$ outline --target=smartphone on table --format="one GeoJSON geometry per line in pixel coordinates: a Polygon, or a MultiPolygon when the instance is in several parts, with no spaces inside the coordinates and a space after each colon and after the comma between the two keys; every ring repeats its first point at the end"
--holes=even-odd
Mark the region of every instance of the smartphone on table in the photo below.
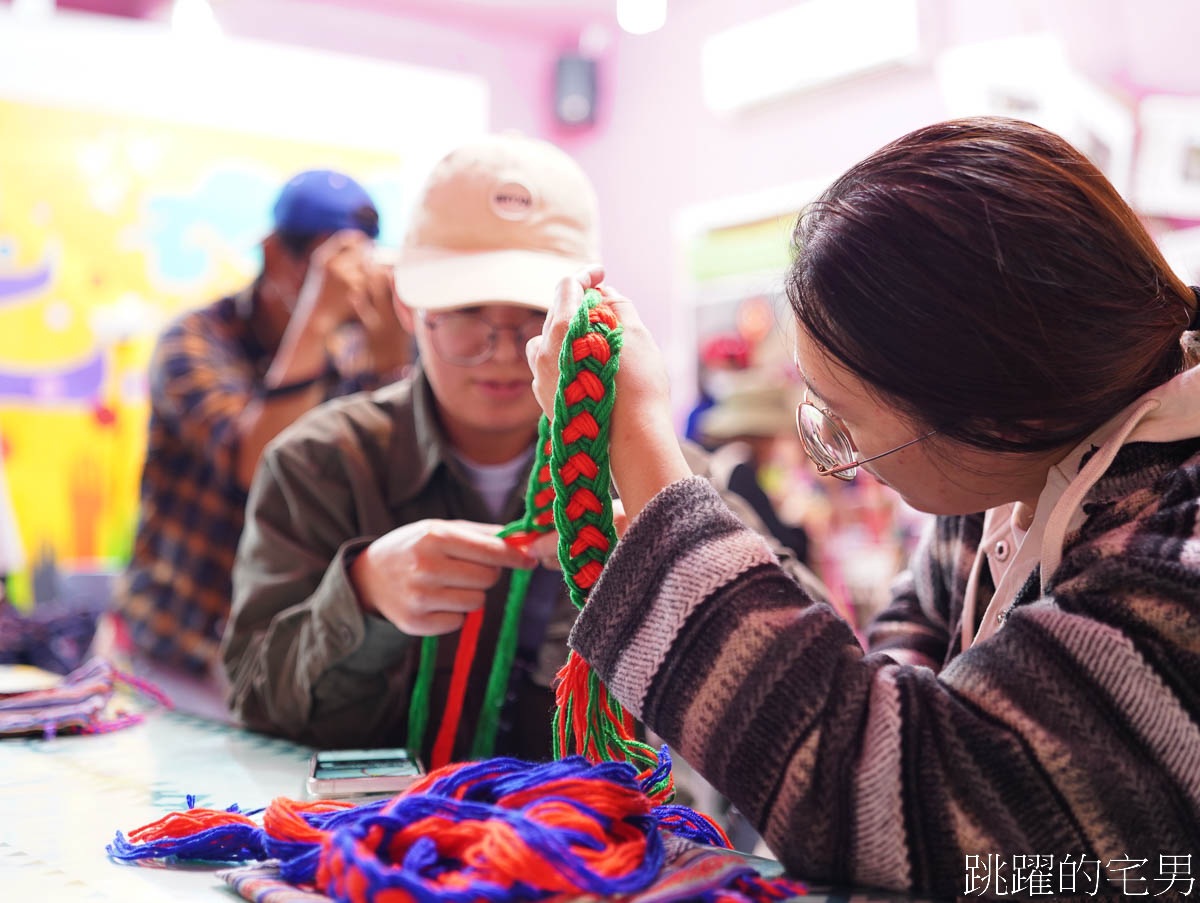
{"type": "Polygon", "coordinates": [[[328,750],[315,752],[310,759],[309,773],[305,786],[308,797],[315,799],[393,795],[407,788],[424,773],[417,760],[404,748],[360,750],[328,750]]]}

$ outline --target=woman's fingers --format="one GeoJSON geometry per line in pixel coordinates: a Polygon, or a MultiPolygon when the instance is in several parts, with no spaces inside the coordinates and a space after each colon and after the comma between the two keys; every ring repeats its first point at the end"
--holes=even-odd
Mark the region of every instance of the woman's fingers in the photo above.
{"type": "Polygon", "coordinates": [[[600,265],[594,265],[579,270],[573,276],[562,279],[556,288],[554,300],[546,318],[541,335],[530,339],[526,346],[526,355],[533,377],[533,392],[543,410],[552,418],[554,393],[558,382],[558,355],[570,327],[571,321],[582,302],[584,292],[588,289],[600,287],[604,277],[604,268],[600,265]]]}
{"type": "Polygon", "coordinates": [[[619,499],[614,499],[612,502],[613,525],[618,538],[622,537],[628,528],[629,520],[625,512],[624,505],[619,499]]]}

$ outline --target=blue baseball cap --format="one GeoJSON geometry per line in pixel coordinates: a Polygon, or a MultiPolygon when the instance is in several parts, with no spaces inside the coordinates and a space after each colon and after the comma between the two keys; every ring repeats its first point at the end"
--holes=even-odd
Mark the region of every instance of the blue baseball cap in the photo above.
{"type": "Polygon", "coordinates": [[[379,233],[379,219],[375,205],[363,187],[349,176],[329,170],[311,170],[296,175],[284,186],[273,208],[273,223],[276,231],[305,235],[315,235],[337,232],[346,229],[356,229],[375,239],[379,233]]]}

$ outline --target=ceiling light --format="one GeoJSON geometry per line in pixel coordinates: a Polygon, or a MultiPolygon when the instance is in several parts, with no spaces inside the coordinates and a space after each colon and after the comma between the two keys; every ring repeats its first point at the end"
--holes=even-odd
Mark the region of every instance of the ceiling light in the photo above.
{"type": "Polygon", "coordinates": [[[638,35],[650,33],[663,27],[667,14],[667,0],[617,0],[617,20],[620,27],[628,33],[638,35]]]}
{"type": "Polygon", "coordinates": [[[209,0],[174,0],[171,15],[171,26],[178,34],[189,36],[212,36],[221,32],[209,0]]]}

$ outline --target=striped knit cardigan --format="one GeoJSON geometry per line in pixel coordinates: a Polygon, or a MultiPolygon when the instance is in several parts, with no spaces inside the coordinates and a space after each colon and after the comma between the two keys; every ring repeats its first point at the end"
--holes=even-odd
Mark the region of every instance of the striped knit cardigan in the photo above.
{"type": "MultiPolygon", "coordinates": [[[[814,602],[783,574],[762,540],[732,517],[707,483],[694,477],[669,486],[640,514],[616,548],[570,639],[629,710],[670,743],[753,821],[791,872],[802,877],[943,895],[971,892],[971,863],[1014,863],[1014,856],[1051,856],[1108,871],[1109,884],[1081,869],[1077,889],[1086,900],[1123,893],[1181,900],[1190,885],[1161,878],[1164,864],[1179,875],[1185,860],[1160,857],[1194,854],[1193,877],[1200,873],[1200,440],[1126,445],[1084,499],[1084,524],[1067,538],[1062,561],[1043,596],[1035,570],[994,637],[961,652],[961,611],[966,580],[980,540],[982,515],[939,517],[895,590],[893,603],[871,628],[869,655],[827,604],[814,602]],[[1141,861],[1141,884],[1123,863],[1141,861]]],[[[1055,863],[1054,890],[1066,890],[1063,876],[1055,863]]]]}

